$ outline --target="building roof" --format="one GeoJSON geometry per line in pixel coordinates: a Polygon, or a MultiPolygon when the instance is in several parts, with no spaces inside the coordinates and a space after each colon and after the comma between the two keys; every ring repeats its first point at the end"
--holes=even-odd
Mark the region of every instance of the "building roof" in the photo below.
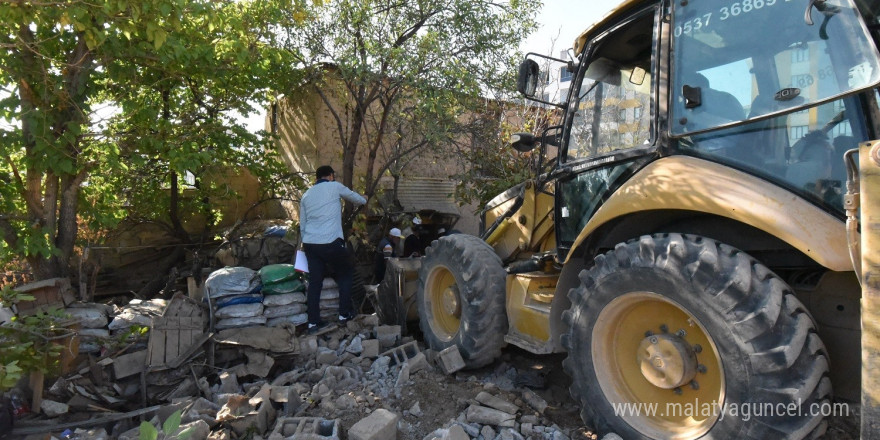
{"type": "MultiPolygon", "coordinates": [[[[432,211],[445,214],[459,215],[459,209],[454,197],[456,183],[450,180],[435,178],[405,178],[398,181],[397,196],[397,201],[404,212],[418,213],[425,211],[432,211]]],[[[389,179],[381,184],[389,193],[393,187],[393,181],[389,179]]]]}

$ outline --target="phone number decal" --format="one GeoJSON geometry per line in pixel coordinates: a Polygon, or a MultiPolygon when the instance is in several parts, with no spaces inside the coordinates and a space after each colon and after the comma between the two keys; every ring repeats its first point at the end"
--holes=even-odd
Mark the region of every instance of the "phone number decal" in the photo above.
{"type": "Polygon", "coordinates": [[[709,27],[714,14],[716,14],[718,20],[723,21],[759,10],[768,7],[772,6],[780,2],[787,2],[792,0],[743,0],[720,8],[716,13],[709,12],[701,16],[687,21],[682,24],[675,27],[673,36],[678,37],[684,34],[690,34],[705,28],[709,27]]]}

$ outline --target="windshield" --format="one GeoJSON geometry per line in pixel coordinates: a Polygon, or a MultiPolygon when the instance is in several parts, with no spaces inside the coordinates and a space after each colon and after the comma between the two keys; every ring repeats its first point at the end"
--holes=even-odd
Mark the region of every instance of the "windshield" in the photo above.
{"type": "Polygon", "coordinates": [[[674,136],[706,130],[797,108],[803,108],[875,85],[880,79],[880,69],[873,44],[851,0],[829,0],[811,8],[812,25],[806,24],[805,15],[809,2],[790,0],[702,0],[674,2],[673,45],[673,87],[670,94],[673,114],[670,130],[674,136]]]}

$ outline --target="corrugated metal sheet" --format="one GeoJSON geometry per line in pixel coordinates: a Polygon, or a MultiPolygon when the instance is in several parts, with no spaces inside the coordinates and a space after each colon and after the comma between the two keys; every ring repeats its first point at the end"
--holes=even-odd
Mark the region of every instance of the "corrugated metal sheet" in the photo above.
{"type": "MultiPolygon", "coordinates": [[[[397,199],[404,211],[408,212],[435,211],[446,214],[459,214],[458,206],[454,198],[455,182],[446,179],[428,178],[408,178],[399,180],[397,199]]],[[[393,187],[393,181],[387,180],[382,185],[386,191],[390,192],[393,187]]]]}

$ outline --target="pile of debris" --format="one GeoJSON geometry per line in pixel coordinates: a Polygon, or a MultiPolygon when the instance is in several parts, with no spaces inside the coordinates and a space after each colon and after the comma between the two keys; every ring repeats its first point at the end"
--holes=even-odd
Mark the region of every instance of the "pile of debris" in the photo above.
{"type": "MultiPolygon", "coordinates": [[[[287,438],[337,440],[347,432],[347,438],[360,440],[405,439],[569,439],[577,427],[560,427],[545,415],[548,403],[531,390],[514,386],[516,371],[503,365],[480,381],[474,376],[455,376],[465,364],[454,347],[439,353],[423,349],[412,337],[402,337],[400,327],[380,325],[376,315],[362,315],[345,326],[320,336],[297,336],[293,326],[223,329],[181,355],[185,361],[167,360],[162,369],[151,368],[156,330],[155,325],[138,369],[131,353],[101,358],[76,373],[59,379],[47,392],[53,405],[44,406],[44,418],[21,421],[12,433],[17,435],[68,430],[78,438],[138,439],[141,429],[135,418],[146,415],[158,427],[177,410],[182,413],[180,430],[193,429],[192,439],[287,438]],[[141,397],[140,408],[126,412],[116,411],[137,401],[141,397]],[[140,370],[136,378],[123,377],[130,370],[140,370]]],[[[192,304],[175,296],[157,321],[165,320],[165,329],[171,315],[186,309],[192,304]]]]}
{"type": "MultiPolygon", "coordinates": [[[[142,429],[139,418],[150,421],[160,430],[175,413],[180,415],[179,431],[190,429],[192,439],[234,439],[243,438],[355,440],[510,439],[568,440],[596,438],[580,424],[577,410],[562,388],[551,394],[552,405],[534,390],[543,389],[545,377],[526,374],[503,361],[493,369],[463,372],[464,363],[455,346],[438,353],[425,348],[411,336],[403,336],[400,326],[380,325],[377,315],[363,315],[321,336],[297,335],[297,327],[290,323],[212,329],[210,315],[223,308],[211,308],[204,302],[179,294],[168,300],[133,301],[121,308],[97,304],[68,304],[67,312],[79,320],[80,361],[44,390],[33,388],[33,413],[19,417],[12,433],[15,438],[50,433],[66,438],[139,439],[142,429]]],[[[302,293],[299,285],[296,292],[260,293],[261,311],[290,304],[268,305],[265,299],[302,293]]],[[[290,281],[262,280],[264,288],[290,281]]],[[[253,276],[248,279],[248,292],[252,292],[253,276]]]]}

